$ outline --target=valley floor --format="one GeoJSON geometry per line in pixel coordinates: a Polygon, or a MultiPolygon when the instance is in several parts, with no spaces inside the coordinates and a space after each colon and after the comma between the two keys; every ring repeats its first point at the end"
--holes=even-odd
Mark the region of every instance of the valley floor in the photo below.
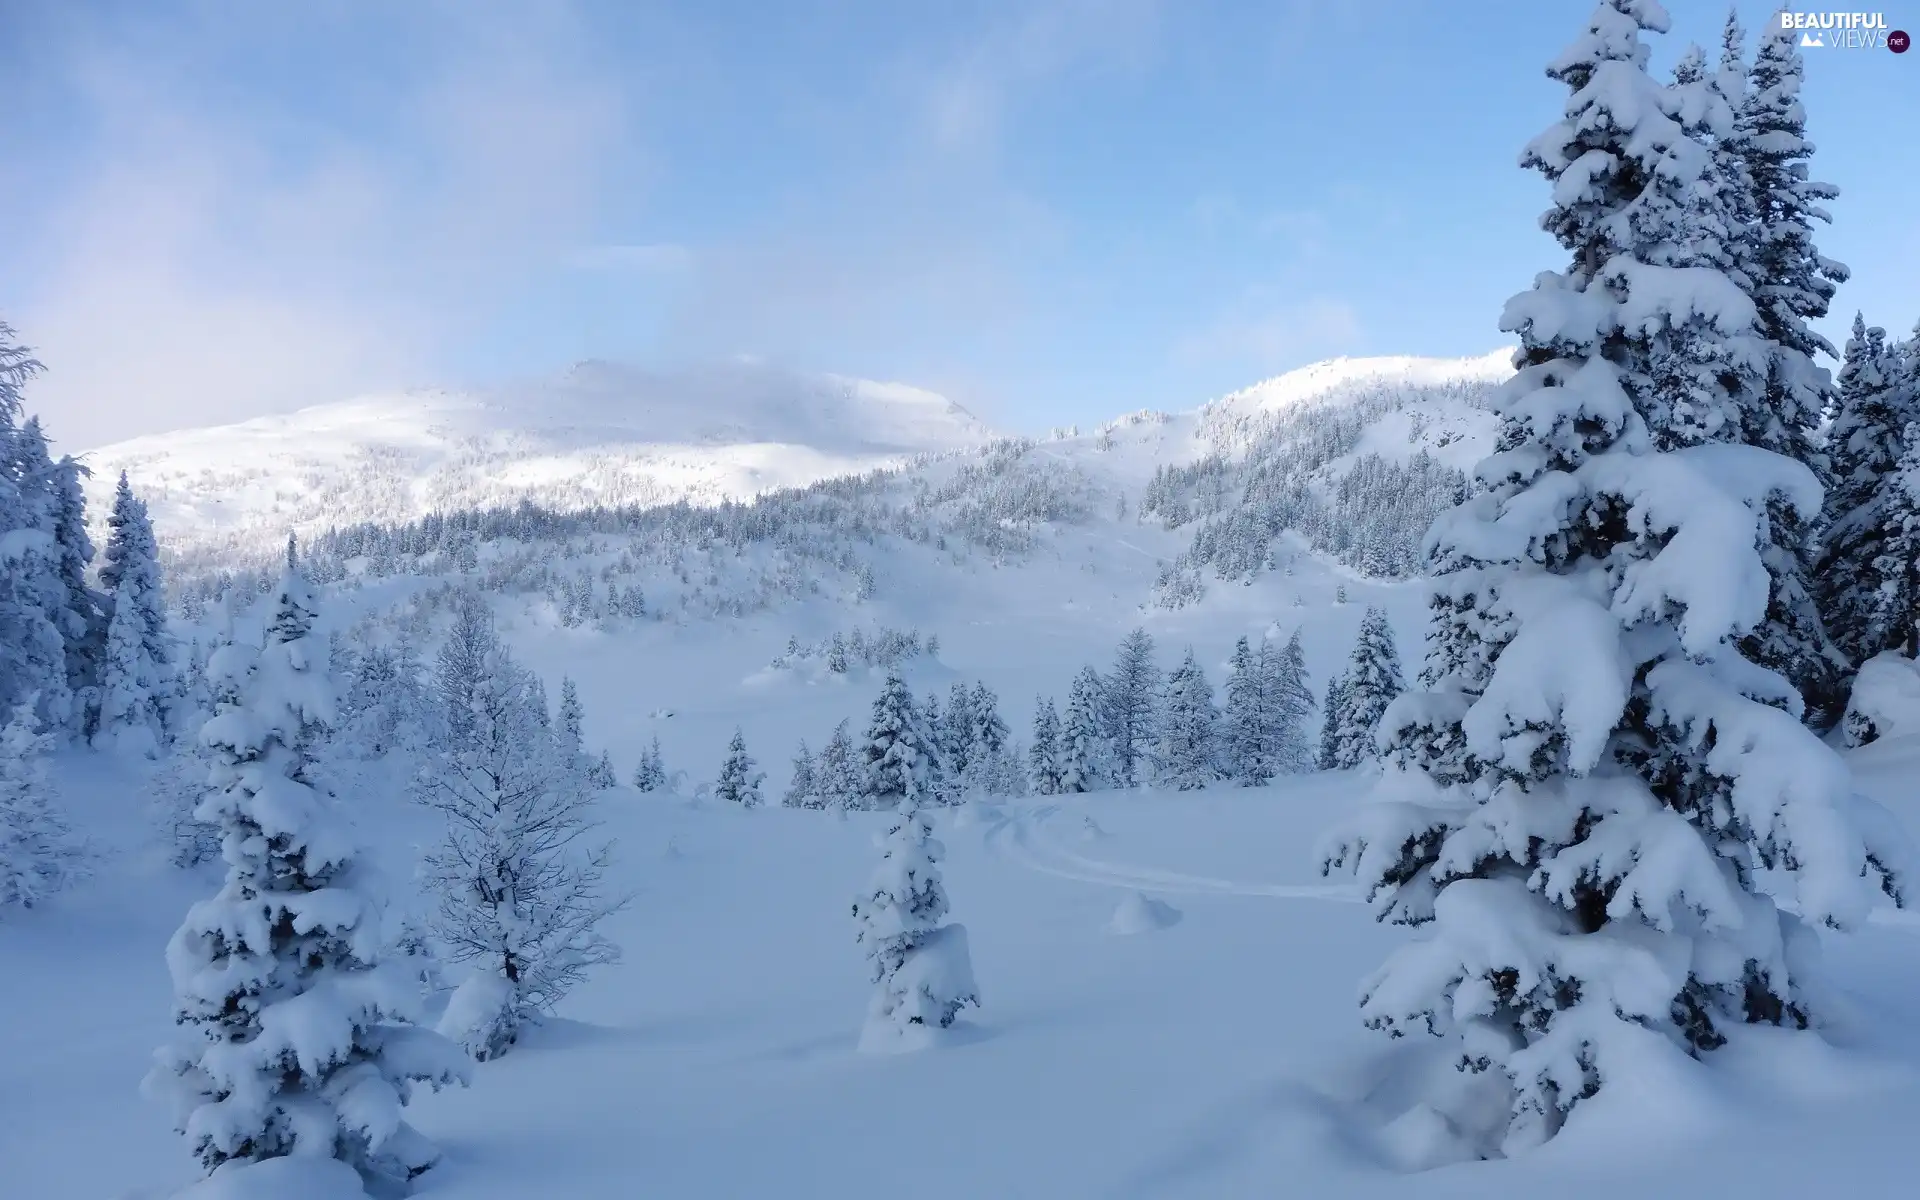
{"type": "MultiPolygon", "coordinates": [[[[1907,1017],[1920,990],[1920,926],[1896,918],[1830,941],[1829,968],[1845,996],[1828,1038],[1754,1029],[1684,1079],[1616,1081],[1543,1150],[1516,1161],[1454,1165],[1408,1177],[1419,1130],[1396,1117],[1395,1084],[1425,1047],[1391,1044],[1357,1025],[1356,986],[1407,931],[1377,926],[1349,892],[1313,876],[1313,839],[1365,786],[1357,777],[1316,774],[1267,788],[1038,798],[941,815],[954,917],[969,928],[984,1005],[950,1046],[899,1058],[854,1053],[868,990],[848,915],[852,893],[872,869],[878,818],[773,810],[744,813],[613,791],[604,805],[635,900],[611,930],[626,952],[508,1057],[478,1067],[473,1088],[417,1100],[413,1119],[447,1151],[416,1193],[437,1200],[594,1200],[764,1196],[978,1198],[1554,1195],[1559,1200],[1590,1197],[1898,1195],[1920,1106],[1920,1032],[1907,1017]],[[1108,931],[1117,907],[1139,890],[1179,910],[1177,923],[1127,936],[1108,931]]],[[[212,883],[164,865],[130,833],[125,846],[104,845],[95,878],[44,909],[0,921],[5,1020],[0,1023],[0,1193],[35,1199],[160,1196],[194,1175],[166,1114],[137,1094],[150,1051],[167,1032],[170,994],[160,951],[188,902],[212,883]]],[[[63,764],[85,828],[134,828],[138,781],[91,757],[63,764]]],[[[1920,746],[1878,745],[1854,756],[1862,784],[1916,825],[1920,746]]]]}

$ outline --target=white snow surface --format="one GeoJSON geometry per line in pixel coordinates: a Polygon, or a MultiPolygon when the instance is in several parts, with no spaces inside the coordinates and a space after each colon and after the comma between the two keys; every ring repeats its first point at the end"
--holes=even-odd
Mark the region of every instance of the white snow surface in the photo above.
{"type": "MultiPolygon", "coordinates": [[[[1854,934],[1819,933],[1836,995],[1825,1035],[1747,1028],[1703,1063],[1611,1081],[1546,1148],[1507,1162],[1460,1162],[1449,1114],[1470,1106],[1470,1081],[1424,1036],[1393,1042],[1361,1027],[1358,985],[1412,932],[1377,922],[1351,886],[1316,874],[1315,842],[1373,786],[1365,771],[1284,777],[1267,787],[990,799],[941,822],[942,874],[982,998],[937,1045],[905,1057],[857,1052],[872,984],[847,929],[847,898],[872,872],[885,816],[690,804],[739,727],[779,793],[799,739],[818,749],[841,718],[863,729],[881,674],[861,666],[844,676],[765,669],[793,636],[810,643],[858,625],[937,633],[941,652],[905,663],[915,694],[978,678],[996,691],[1015,736],[1028,737],[1035,694],[1064,699],[1082,664],[1107,668],[1124,633],[1144,624],[1166,669],[1190,646],[1217,687],[1238,637],[1301,635],[1314,694],[1345,661],[1367,607],[1384,607],[1411,669],[1426,617],[1426,585],[1370,583],[1313,555],[1175,611],[1141,607],[1156,570],[1187,538],[1129,517],[1042,529],[1037,550],[1003,562],[894,546],[875,559],[875,597],[807,596],[743,616],[562,627],[535,597],[497,602],[504,637],[556,694],[563,674],[579,681],[589,751],[609,750],[622,780],[655,735],[681,794],[608,790],[598,808],[616,848],[608,888],[635,897],[604,929],[623,949],[501,1059],[476,1066],[471,1088],[416,1097],[406,1118],[445,1151],[418,1191],[437,1200],[868,1195],[877,1179],[908,1179],[918,1197],[1179,1198],[1551,1195],[1558,1200],[1709,1194],[1766,1200],[1897,1191],[1920,1102],[1920,1033],[1903,1017],[1920,986],[1920,922],[1883,908],[1854,934]],[[1182,913],[1168,936],[1113,937],[1115,910],[1144,893],[1182,913]],[[1430,1104],[1446,1088],[1464,1089],[1459,1104],[1430,1104]]],[[[101,855],[91,879],[31,911],[0,914],[8,1019],[0,1024],[0,1095],[25,1098],[0,1126],[7,1195],[166,1198],[195,1178],[183,1141],[136,1085],[173,1026],[164,945],[190,903],[214,892],[216,874],[172,868],[140,794],[149,763],[65,752],[51,762],[71,819],[101,855]]],[[[1201,452],[1185,418],[1041,445],[1086,472],[1105,512],[1116,492],[1135,498],[1157,464],[1201,452]]],[[[370,785],[340,798],[408,911],[419,851],[440,837],[433,813],[370,785]]],[[[1920,737],[1896,733],[1848,755],[1856,786],[1916,826],[1920,737]]],[[[326,597],[322,624],[339,628],[438,582],[408,575],[326,597]]]]}
{"type": "MultiPolygon", "coordinates": [[[[1836,995],[1826,1035],[1747,1028],[1705,1062],[1612,1081],[1546,1148],[1507,1162],[1456,1162],[1458,1141],[1432,1094],[1470,1085],[1424,1036],[1393,1042],[1360,1026],[1357,987],[1411,932],[1377,923],[1351,887],[1316,875],[1313,844],[1372,784],[1364,771],[1286,777],[1268,787],[995,800],[940,828],[953,917],[964,924],[982,1001],[938,1045],[907,1057],[857,1052],[871,984],[846,925],[848,894],[871,874],[885,815],[736,808],[614,788],[599,806],[617,850],[608,885],[636,896],[605,928],[625,954],[593,975],[505,1058],[476,1066],[471,1088],[416,1097],[406,1115],[446,1156],[419,1184],[435,1200],[868,1195],[877,1179],[911,1179],[917,1197],[1249,1198],[1285,1193],[1375,1200],[1541,1193],[1562,1200],[1727,1193],[1758,1200],[1898,1192],[1920,1103],[1920,1034],[1904,1016],[1920,986],[1920,921],[1882,909],[1858,933],[1819,933],[1836,995]],[[1141,892],[1180,907],[1178,936],[1115,937],[1104,930],[1119,904],[1141,892]]],[[[501,612],[514,652],[556,687],[562,673],[579,680],[589,749],[610,748],[622,779],[656,733],[670,769],[711,780],[736,726],[779,773],[800,737],[817,747],[843,716],[862,726],[880,678],[762,676],[791,633],[810,639],[859,617],[940,633],[940,659],[909,662],[915,692],[979,677],[999,693],[1014,733],[1026,736],[1035,692],[1061,698],[1082,662],[1107,666],[1124,631],[1143,622],[1169,667],[1190,643],[1216,681],[1238,635],[1301,630],[1316,693],[1348,651],[1367,606],[1385,607],[1402,646],[1418,645],[1426,588],[1368,584],[1305,555],[1296,574],[1219,590],[1177,613],[1138,609],[1166,532],[1082,530],[1025,566],[939,566],[902,556],[894,583],[857,615],[823,598],[744,618],[602,630],[559,627],[524,609],[501,612]]],[[[93,880],[0,922],[9,1019],[0,1025],[0,1095],[26,1097],[0,1126],[7,1195],[157,1198],[189,1184],[196,1172],[165,1113],[137,1093],[151,1050],[172,1032],[164,944],[190,902],[212,893],[214,876],[172,868],[147,822],[137,761],[64,753],[52,764],[74,819],[105,857],[93,880]]],[[[398,888],[437,833],[431,813],[374,788],[341,798],[398,888]]],[[[1894,735],[1850,754],[1856,785],[1915,826],[1920,739],[1894,735]]],[[[421,582],[394,580],[363,589],[325,615],[337,625],[421,582]]]]}

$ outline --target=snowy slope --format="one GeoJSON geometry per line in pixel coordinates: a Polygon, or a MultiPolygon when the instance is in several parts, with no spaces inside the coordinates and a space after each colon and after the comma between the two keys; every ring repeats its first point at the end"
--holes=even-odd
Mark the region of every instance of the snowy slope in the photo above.
{"type": "Polygon", "coordinates": [[[523,498],[559,509],[690,500],[709,503],[857,472],[922,453],[948,451],[982,442],[990,432],[963,409],[939,396],[904,385],[828,376],[808,377],[745,363],[668,375],[588,361],[556,379],[485,392],[424,392],[362,398],[232,425],[145,437],[90,451],[92,509],[104,513],[117,474],[124,469],[148,501],[156,526],[171,547],[277,541],[289,527],[304,531],[368,520],[405,520],[431,512],[514,503],[523,498]]]}

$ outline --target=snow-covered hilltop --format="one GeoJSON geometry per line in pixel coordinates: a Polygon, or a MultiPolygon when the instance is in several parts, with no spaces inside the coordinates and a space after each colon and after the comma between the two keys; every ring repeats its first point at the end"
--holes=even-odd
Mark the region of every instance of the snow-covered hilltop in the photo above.
{"type": "Polygon", "coordinates": [[[1314,363],[1262,381],[1225,396],[1209,407],[1239,414],[1272,413],[1345,392],[1371,387],[1416,387],[1460,383],[1498,383],[1513,374],[1511,346],[1477,356],[1454,358],[1404,356],[1338,357],[1314,363]]]}
{"type": "Polygon", "coordinates": [[[530,502],[558,510],[689,501],[713,503],[864,471],[906,458],[981,444],[991,432],[964,409],[938,395],[902,384],[805,375],[742,362],[665,375],[593,360],[551,380],[482,392],[432,391],[360,398],[236,424],[138,438],[89,452],[97,512],[123,469],[146,496],[163,538],[174,548],[276,542],[290,528],[305,531],[366,521],[407,521],[431,513],[530,502]]]}

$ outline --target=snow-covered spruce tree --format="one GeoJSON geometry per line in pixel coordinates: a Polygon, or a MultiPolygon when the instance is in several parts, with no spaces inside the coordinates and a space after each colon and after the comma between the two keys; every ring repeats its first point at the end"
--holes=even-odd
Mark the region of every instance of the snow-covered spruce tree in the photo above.
{"type": "Polygon", "coordinates": [[[803,739],[794,755],[791,779],[782,799],[783,806],[795,808],[820,808],[815,772],[815,757],[803,739]]]}
{"type": "Polygon", "coordinates": [[[1113,670],[1104,678],[1101,708],[1103,732],[1111,754],[1113,787],[1134,788],[1150,778],[1162,677],[1153,660],[1153,641],[1143,628],[1136,628],[1121,643],[1113,670]]]}
{"type": "Polygon", "coordinates": [[[1333,766],[1345,769],[1375,760],[1375,736],[1381,717],[1393,699],[1406,690],[1398,656],[1384,610],[1370,606],[1364,618],[1342,682],[1341,706],[1334,742],[1333,766]]]}
{"type": "MultiPolygon", "coordinates": [[[[1874,564],[1874,574],[1879,583],[1871,623],[1890,650],[1910,660],[1920,656],[1920,421],[1910,422],[1904,432],[1905,449],[1892,474],[1883,482],[1881,506],[1884,531],[1881,555],[1874,564]]],[[[1920,352],[1920,338],[1913,348],[1920,352]]]]}
{"type": "Polygon", "coordinates": [[[966,767],[962,773],[962,795],[998,795],[1015,793],[1021,789],[1014,777],[1020,772],[1008,754],[1010,730],[999,713],[997,695],[982,682],[976,681],[969,698],[968,712],[970,724],[966,767]]]}
{"type": "Polygon", "coordinates": [[[189,1036],[160,1050],[148,1087],[175,1102],[178,1127],[205,1168],[293,1155],[339,1158],[369,1176],[402,1181],[431,1166],[438,1153],[400,1117],[411,1085],[464,1082],[467,1061],[452,1044],[428,1030],[391,1021],[411,1015],[419,991],[404,969],[382,961],[382,906],[333,803],[312,784],[313,755],[326,734],[334,703],[322,648],[311,636],[317,605],[293,561],[292,543],[260,649],[228,641],[215,652],[209,670],[218,708],[200,735],[215,760],[200,816],[220,827],[227,876],[218,894],[193,906],[168,946],[167,959],[176,992],[176,1017],[189,1036]]]}
{"type": "Polygon", "coordinates": [[[940,758],[936,741],[924,722],[908,688],[897,671],[890,671],[874,704],[862,754],[864,765],[863,788],[858,808],[906,811],[938,800],[935,786],[940,758]]]}
{"type": "Polygon", "coordinates": [[[1102,731],[1100,713],[1104,684],[1093,667],[1085,665],[1072,683],[1062,737],[1061,760],[1062,772],[1060,794],[1080,794],[1107,786],[1111,778],[1111,756],[1102,731]]]}
{"type": "Polygon", "coordinates": [[[1477,1153],[1515,1153],[1553,1135],[1570,1109],[1660,1056],[1707,1053],[1743,1021],[1803,1025],[1814,1019],[1807,979],[1816,942],[1802,922],[1848,929],[1864,921],[1879,889],[1901,899],[1906,851],[1893,820],[1852,794],[1844,764],[1798,721],[1799,699],[1784,679],[1742,657],[1739,646],[1767,612],[1767,498],[1778,494],[1807,513],[1820,499],[1811,471],[1780,454],[1741,444],[1735,389],[1761,386],[1754,307],[1723,272],[1698,265],[1702,230],[1685,219],[1705,150],[1677,126],[1673,95],[1646,75],[1642,29],[1664,29],[1667,16],[1652,0],[1608,0],[1548,73],[1572,90],[1564,118],[1531,143],[1523,160],[1557,185],[1545,223],[1573,260],[1509,302],[1501,325],[1521,338],[1517,375],[1500,393],[1497,451],[1477,468],[1480,492],[1437,522],[1429,540],[1437,575],[1428,692],[1402,697],[1386,714],[1381,735],[1394,761],[1439,786],[1433,800],[1370,804],[1324,844],[1323,869],[1355,869],[1382,919],[1431,927],[1428,938],[1398,950],[1362,990],[1366,1023],[1397,1035],[1421,1029],[1453,1041],[1463,1068],[1506,1082],[1508,1110],[1489,1124],[1464,1111],[1445,1113],[1477,1153]],[[1755,879],[1765,868],[1794,893],[1799,916],[1781,912],[1755,879]]]}
{"type": "Polygon", "coordinates": [[[844,813],[847,809],[860,807],[865,802],[866,776],[864,760],[854,747],[848,721],[842,720],[836,727],[815,764],[816,806],[844,813]]]}
{"type": "Polygon", "coordinates": [[[1345,706],[1343,675],[1337,674],[1329,680],[1322,706],[1321,732],[1315,756],[1315,766],[1321,770],[1340,769],[1339,753],[1342,716],[1345,706]]]}
{"type": "Polygon", "coordinates": [[[1181,663],[1167,678],[1165,701],[1161,708],[1155,756],[1156,780],[1161,786],[1182,790],[1197,790],[1220,779],[1217,763],[1217,727],[1219,718],[1211,688],[1190,647],[1181,663]]]}
{"type": "Polygon", "coordinates": [[[46,776],[44,757],[56,739],[43,732],[33,703],[22,701],[0,732],[0,911],[15,906],[29,908],[67,884],[78,871],[82,853],[59,809],[58,798],[46,776]]]}
{"type": "Polygon", "coordinates": [[[936,697],[928,696],[923,718],[937,742],[948,795],[943,798],[952,801],[964,796],[969,780],[970,760],[975,738],[975,722],[973,712],[973,692],[964,681],[957,680],[951,685],[944,711],[938,707],[936,697]]]}
{"type": "Polygon", "coordinates": [[[11,329],[0,324],[0,711],[11,713],[28,695],[34,697],[38,715],[47,728],[66,729],[74,718],[73,697],[68,685],[67,644],[61,627],[68,594],[61,572],[62,552],[56,537],[58,504],[52,486],[54,470],[36,419],[19,426],[19,386],[39,370],[39,364],[11,341],[11,329]]]}
{"type": "MultiPolygon", "coordinates": [[[[1739,66],[1739,26],[1730,12],[1723,42],[1721,70],[1712,83],[1731,114],[1720,129],[1719,105],[1699,106],[1709,114],[1695,131],[1713,144],[1712,173],[1735,229],[1729,243],[1731,278],[1743,284],[1756,309],[1754,331],[1765,345],[1764,386],[1742,406],[1743,442],[1787,455],[1823,476],[1827,465],[1818,445],[1818,425],[1838,404],[1833,378],[1816,356],[1835,357],[1834,347],[1810,325],[1827,315],[1838,284],[1850,277],[1848,267],[1822,256],[1814,242],[1815,225],[1832,220],[1823,205],[1838,195],[1838,188],[1810,179],[1809,166],[1815,147],[1807,140],[1800,94],[1804,71],[1795,33],[1770,19],[1761,36],[1750,72],[1739,66]]],[[[1815,580],[1820,543],[1818,514],[1803,521],[1783,499],[1769,501],[1770,538],[1763,552],[1771,581],[1767,616],[1743,642],[1743,655],[1786,676],[1804,696],[1806,720],[1819,729],[1830,727],[1843,709],[1845,663],[1824,625],[1815,580]]]]}
{"type": "Polygon", "coordinates": [[[154,756],[172,739],[170,726],[177,689],[172,638],[167,629],[156,542],[144,502],[133,494],[123,471],[118,482],[101,579],[109,589],[110,611],[103,661],[99,673],[99,707],[93,745],[154,756]]]}
{"type": "Polygon", "coordinates": [[[670,783],[657,735],[651,739],[648,749],[643,751],[635,770],[633,785],[638,791],[651,792],[666,790],[670,783]]]}
{"type": "Polygon", "coordinates": [[[1267,697],[1259,663],[1249,638],[1241,636],[1236,643],[1225,688],[1225,704],[1220,723],[1220,766],[1227,777],[1245,786],[1260,786],[1270,782],[1276,771],[1267,741],[1269,724],[1266,706],[1267,697]]]}
{"type": "Polygon", "coordinates": [[[758,771],[756,762],[747,751],[742,732],[737,726],[729,744],[712,793],[717,799],[749,809],[761,806],[764,801],[762,790],[765,774],[758,771]]]}
{"type": "MultiPolygon", "coordinates": [[[[212,769],[212,757],[193,739],[181,738],[151,778],[148,789],[153,811],[154,823],[174,865],[186,869],[220,858],[222,835],[218,826],[197,816],[209,789],[207,782],[212,769]]],[[[194,729],[205,720],[185,723],[183,729],[194,729]]]]}
{"type": "Polygon", "coordinates": [[[605,790],[618,786],[618,779],[609,752],[603,749],[599,755],[589,759],[585,772],[586,782],[597,790],[605,790]]]}
{"type": "Polygon", "coordinates": [[[1051,698],[1041,697],[1037,699],[1032,740],[1028,754],[1028,782],[1034,794],[1046,796],[1061,794],[1064,790],[1064,779],[1061,723],[1051,698]]]}
{"type": "Polygon", "coordinates": [[[576,755],[585,755],[583,731],[584,725],[584,713],[577,686],[571,677],[563,674],[558,719],[558,731],[563,743],[576,755]]]}
{"type": "MultiPolygon", "coordinates": [[[[421,776],[419,796],[447,819],[443,842],[427,856],[425,878],[437,906],[431,925],[453,961],[474,964],[474,973],[456,992],[439,1027],[480,1060],[497,1056],[513,1045],[523,1024],[550,1010],[591,968],[618,959],[618,948],[597,931],[600,922],[626,904],[601,889],[611,847],[594,841],[590,790],[560,731],[546,720],[546,703],[531,673],[518,664],[480,618],[478,642],[491,645],[470,669],[459,734],[449,738],[421,776]]],[[[441,680],[456,675],[446,657],[466,653],[471,642],[452,642],[442,651],[441,680]]]]}
{"type": "Polygon", "coordinates": [[[1838,407],[1827,438],[1832,483],[1826,497],[1827,539],[1816,577],[1824,612],[1835,641],[1854,664],[1899,645],[1905,631],[1885,622],[1880,564],[1888,560],[1886,543],[1892,527],[1887,504],[1901,459],[1908,449],[1904,435],[1908,423],[1920,418],[1920,389],[1910,384],[1897,345],[1890,345],[1884,329],[1869,326],[1856,314],[1840,374],[1838,407]]]}
{"type": "Polygon", "coordinates": [[[463,592],[456,597],[452,624],[435,662],[434,685],[445,733],[451,743],[458,744],[466,737],[471,719],[471,699],[486,668],[487,656],[498,648],[499,640],[486,600],[479,592],[463,592]]]}
{"type": "Polygon", "coordinates": [[[1272,734],[1274,766],[1280,773],[1301,773],[1313,769],[1315,755],[1309,736],[1308,721],[1315,707],[1299,631],[1296,630],[1278,652],[1269,652],[1270,643],[1264,643],[1260,661],[1263,668],[1263,686],[1272,734]]]}
{"type": "Polygon", "coordinates": [[[347,654],[346,687],[341,700],[341,728],[335,739],[354,757],[373,760],[404,753],[409,759],[425,752],[434,732],[432,707],[420,683],[420,666],[411,644],[403,640],[393,646],[367,645],[362,652],[347,654]]]}
{"type": "Polygon", "coordinates": [[[88,584],[88,569],[96,553],[87,529],[82,479],[90,475],[88,468],[67,455],[54,464],[51,484],[56,573],[63,596],[55,621],[65,643],[68,689],[72,696],[72,732],[83,742],[91,738],[98,718],[100,675],[107,637],[107,614],[104,598],[88,584]]]}
{"type": "Polygon", "coordinates": [[[868,886],[852,905],[857,941],[866,953],[875,989],[859,1046],[864,1051],[910,1050],[925,1046],[941,1029],[950,1028],[963,1006],[979,1003],[964,926],[941,923],[949,908],[938,865],[945,853],[923,812],[910,804],[892,817],[887,832],[876,840],[885,855],[868,886]]]}

